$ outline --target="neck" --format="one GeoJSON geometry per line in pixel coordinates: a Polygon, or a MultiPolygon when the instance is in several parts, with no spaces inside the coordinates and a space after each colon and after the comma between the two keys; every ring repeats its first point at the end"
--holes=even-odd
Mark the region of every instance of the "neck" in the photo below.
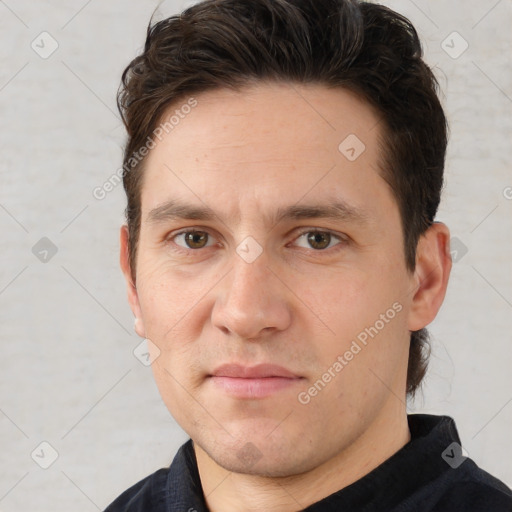
{"type": "Polygon", "coordinates": [[[410,439],[405,406],[393,397],[394,402],[392,411],[384,407],[383,412],[360,436],[354,443],[331,458],[307,473],[276,478],[230,472],[221,467],[202,449],[194,443],[195,452],[204,495],[210,512],[292,512],[303,509],[355,482],[370,472],[402,448],[410,439]]]}

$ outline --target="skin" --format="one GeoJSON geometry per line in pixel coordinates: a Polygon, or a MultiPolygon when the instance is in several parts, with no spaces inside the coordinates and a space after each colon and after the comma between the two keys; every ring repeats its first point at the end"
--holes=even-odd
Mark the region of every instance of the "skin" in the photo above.
{"type": "Polygon", "coordinates": [[[419,240],[415,272],[406,269],[399,209],[391,191],[379,172],[381,124],[372,108],[348,91],[316,85],[257,83],[236,92],[224,88],[196,95],[198,105],[147,155],[141,196],[142,219],[134,284],[131,278],[126,225],[121,228],[121,263],[138,334],[151,340],[154,376],[166,407],[193,441],[204,493],[210,511],[298,511],[361,478],[410,441],[406,414],[405,391],[410,331],[424,327],[434,319],[444,299],[451,266],[448,227],[436,222],[419,240]],[[221,364],[231,362],[252,366],[264,362],[282,365],[302,378],[265,398],[236,398],[213,385],[209,375],[221,364]],[[364,212],[365,222],[320,217],[273,222],[271,218],[278,208],[293,205],[325,204],[340,199],[364,212]],[[150,222],[150,212],[171,199],[213,209],[217,216],[210,220],[168,218],[150,222]],[[339,372],[333,371],[333,363],[348,350],[358,334],[381,318],[397,302],[402,308],[339,372]],[[337,147],[351,133],[363,142],[366,150],[351,162],[337,147]],[[250,235],[263,251],[249,264],[235,250],[250,235]],[[331,379],[306,405],[297,399],[331,368],[331,379]],[[175,234],[185,228],[204,232],[201,244],[189,247],[184,236],[175,234]],[[307,233],[331,231],[316,246],[307,233]]]}

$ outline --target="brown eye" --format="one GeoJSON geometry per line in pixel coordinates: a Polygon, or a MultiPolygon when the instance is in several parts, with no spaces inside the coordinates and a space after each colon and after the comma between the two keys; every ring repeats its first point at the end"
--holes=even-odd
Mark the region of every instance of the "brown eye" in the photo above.
{"type": "Polygon", "coordinates": [[[317,229],[313,229],[308,231],[304,230],[295,240],[295,245],[309,250],[314,249],[315,253],[321,251],[328,249],[342,249],[347,244],[347,240],[344,235],[335,233],[327,230],[327,231],[317,229]]]}
{"type": "Polygon", "coordinates": [[[331,238],[331,234],[327,232],[309,232],[307,239],[309,244],[315,249],[319,249],[320,250],[325,249],[330,246],[331,238]]]}
{"type": "Polygon", "coordinates": [[[180,246],[184,248],[193,249],[199,249],[203,248],[207,246],[209,240],[209,236],[207,232],[201,231],[187,231],[175,235],[176,243],[180,246]]]}
{"type": "Polygon", "coordinates": [[[195,232],[189,232],[185,234],[185,240],[187,244],[190,248],[195,249],[201,248],[205,246],[208,240],[208,234],[204,232],[197,231],[195,232]]]}

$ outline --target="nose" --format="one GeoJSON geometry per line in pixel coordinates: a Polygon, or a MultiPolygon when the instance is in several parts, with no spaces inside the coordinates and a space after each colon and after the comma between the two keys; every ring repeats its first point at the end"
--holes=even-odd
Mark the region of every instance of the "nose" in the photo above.
{"type": "Polygon", "coordinates": [[[290,303],[287,289],[270,268],[268,260],[263,253],[256,260],[249,263],[235,253],[233,257],[233,266],[222,286],[216,299],[212,313],[212,324],[227,334],[235,335],[246,340],[254,340],[259,339],[267,333],[285,330],[290,324],[291,320],[290,303]]]}

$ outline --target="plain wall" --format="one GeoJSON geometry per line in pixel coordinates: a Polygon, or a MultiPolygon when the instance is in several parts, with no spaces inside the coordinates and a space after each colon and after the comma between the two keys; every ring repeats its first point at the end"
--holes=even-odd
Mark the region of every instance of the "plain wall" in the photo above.
{"type": "MultiPolygon", "coordinates": [[[[141,341],[133,331],[133,318],[126,300],[125,284],[118,265],[118,234],[125,204],[121,184],[100,201],[92,195],[121,165],[124,132],[114,102],[122,70],[144,44],[146,27],[157,1],[48,0],[35,2],[6,0],[0,3],[0,228],[1,232],[0,319],[2,354],[0,361],[0,511],[92,511],[105,508],[121,491],[169,462],[187,437],[172,419],[160,398],[150,370],[132,355],[141,341]],[[53,451],[43,441],[49,443],[59,456],[47,470],[39,466],[51,461],[53,451]],[[47,59],[39,55],[52,49],[52,37],[59,46],[47,59]]],[[[422,37],[427,59],[439,77],[451,130],[444,195],[437,219],[449,224],[458,251],[445,303],[430,329],[434,338],[431,366],[424,390],[409,410],[451,415],[456,420],[465,450],[484,468],[512,486],[512,382],[512,276],[512,172],[512,89],[511,42],[512,6],[510,2],[399,0],[383,2],[411,19],[422,37]],[[455,59],[465,44],[468,49],[455,59]]],[[[167,15],[181,10],[185,2],[165,2],[167,15]]]]}

